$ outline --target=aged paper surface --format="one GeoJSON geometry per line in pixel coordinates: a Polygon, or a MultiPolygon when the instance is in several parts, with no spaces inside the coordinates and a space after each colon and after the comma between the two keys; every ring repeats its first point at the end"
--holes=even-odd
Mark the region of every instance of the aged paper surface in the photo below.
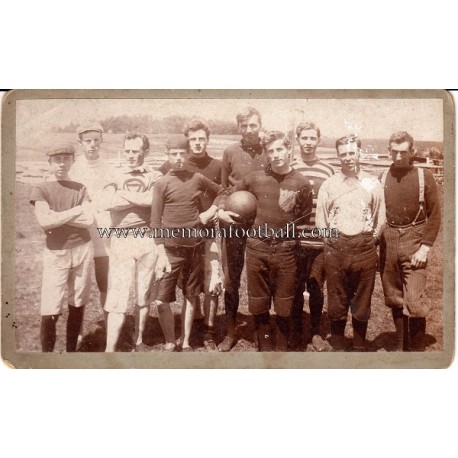
{"type": "MultiPolygon", "coordinates": [[[[441,91],[289,91],[14,91],[3,98],[2,122],[2,357],[15,367],[204,367],[237,368],[368,367],[444,367],[450,364],[454,350],[454,165],[454,106],[448,93],[441,91]],[[387,350],[395,335],[390,311],[385,305],[380,276],[377,272],[368,327],[366,352],[315,351],[309,342],[302,351],[257,353],[252,315],[248,311],[246,274],[242,274],[237,322],[238,342],[230,352],[206,352],[196,325],[191,342],[195,349],[193,353],[161,352],[164,340],[155,305],[151,306],[146,325],[144,341],[148,352],[134,352],[134,301],[130,300],[116,353],[104,353],[103,316],[95,278],[91,278],[90,302],[86,305],[79,351],[71,354],[65,351],[65,324],[68,312],[66,302],[57,325],[57,339],[53,353],[42,353],[40,342],[40,291],[42,287],[44,236],[29,202],[31,187],[47,179],[50,169],[45,152],[55,141],[72,143],[78,156],[83,155],[76,130],[83,122],[94,121],[104,125],[101,155],[115,169],[123,169],[123,139],[126,130],[141,132],[149,137],[150,150],[145,162],[155,170],[166,160],[165,144],[170,134],[180,133],[185,123],[195,117],[205,119],[211,127],[207,150],[211,157],[222,160],[224,149],[241,140],[235,117],[249,105],[255,108],[262,114],[262,132],[281,131],[291,136],[295,159],[301,154],[293,132],[300,123],[311,121],[321,130],[321,142],[317,150],[318,157],[338,171],[340,166],[335,147],[336,138],[354,134],[361,138],[361,167],[376,177],[391,165],[392,159],[387,150],[388,140],[393,132],[406,131],[413,135],[417,165],[433,172],[439,190],[442,214],[440,231],[428,258],[428,275],[424,299],[428,304],[425,352],[395,352],[387,350]]],[[[216,342],[224,340],[226,329],[223,294],[218,305],[216,342]]],[[[326,295],[320,333],[325,339],[330,333],[326,295]]],[[[182,297],[179,293],[173,306],[178,337],[182,297]]],[[[310,313],[306,297],[304,303],[304,327],[310,323],[310,313]]],[[[349,316],[345,336],[351,341],[351,320],[349,316]]]]}

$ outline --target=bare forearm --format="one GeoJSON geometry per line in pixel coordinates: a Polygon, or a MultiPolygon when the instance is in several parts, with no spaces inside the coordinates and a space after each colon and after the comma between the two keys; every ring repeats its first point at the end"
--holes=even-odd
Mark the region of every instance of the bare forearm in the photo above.
{"type": "Polygon", "coordinates": [[[35,209],[35,213],[39,224],[45,230],[56,228],[68,223],[77,218],[82,214],[82,208],[80,205],[64,211],[60,212],[56,212],[50,209],[43,209],[39,207],[37,202],[35,209]]]}

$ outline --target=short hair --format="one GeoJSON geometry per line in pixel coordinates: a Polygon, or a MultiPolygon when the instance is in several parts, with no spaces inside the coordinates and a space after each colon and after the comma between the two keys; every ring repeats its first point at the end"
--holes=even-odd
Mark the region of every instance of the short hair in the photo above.
{"type": "Polygon", "coordinates": [[[413,152],[413,145],[414,141],[412,136],[408,133],[405,131],[398,131],[394,133],[390,136],[389,143],[389,147],[391,147],[391,143],[393,143],[400,144],[405,142],[409,142],[409,150],[413,152]]]}
{"type": "Polygon", "coordinates": [[[208,140],[210,136],[210,130],[208,125],[206,121],[202,119],[198,118],[195,118],[185,124],[184,128],[183,133],[187,138],[190,131],[194,132],[198,130],[203,130],[206,132],[207,138],[208,140]]]}
{"type": "Polygon", "coordinates": [[[142,144],[142,151],[144,152],[150,149],[150,144],[149,140],[147,136],[136,132],[126,132],[125,136],[124,137],[123,144],[125,144],[126,140],[133,140],[137,138],[141,138],[143,143],[142,144]]]}
{"type": "Polygon", "coordinates": [[[310,121],[306,121],[308,122],[300,123],[296,128],[296,136],[298,139],[300,135],[303,130],[312,130],[312,129],[316,131],[318,138],[320,138],[320,130],[318,126],[314,123],[310,121]]]}
{"type": "Polygon", "coordinates": [[[354,133],[350,135],[339,138],[336,142],[336,150],[338,151],[339,146],[348,144],[352,143],[356,143],[357,147],[361,149],[361,139],[357,136],[354,133]]]}
{"type": "Polygon", "coordinates": [[[246,120],[254,115],[256,115],[260,124],[261,124],[262,120],[262,118],[260,112],[256,109],[252,107],[247,107],[242,111],[237,114],[236,119],[237,125],[239,125],[245,120],[246,120]]]}
{"type": "Polygon", "coordinates": [[[268,145],[278,140],[283,140],[283,143],[285,147],[290,148],[291,146],[291,141],[289,137],[284,133],[279,131],[271,131],[267,133],[266,134],[262,140],[262,145],[265,151],[267,149],[268,145]]]}

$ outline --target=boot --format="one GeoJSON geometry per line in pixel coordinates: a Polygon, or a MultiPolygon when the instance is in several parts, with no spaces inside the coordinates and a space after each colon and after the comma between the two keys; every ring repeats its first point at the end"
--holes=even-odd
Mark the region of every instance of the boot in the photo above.
{"type": "Polygon", "coordinates": [[[68,307],[69,313],[67,321],[67,333],[66,352],[75,352],[77,348],[78,337],[80,333],[82,326],[84,314],[84,310],[85,306],[77,307],[69,305],[68,307]]]}
{"type": "Polygon", "coordinates": [[[425,346],[426,324],[426,318],[410,318],[409,322],[409,326],[411,341],[411,346],[410,351],[414,351],[423,352],[425,351],[425,346]]]}
{"type": "Polygon", "coordinates": [[[42,352],[53,352],[54,350],[56,339],[56,325],[59,315],[45,315],[47,316],[42,316],[41,321],[40,337],[41,339],[42,352]]]}
{"type": "Polygon", "coordinates": [[[344,335],[346,324],[346,320],[339,320],[330,322],[331,330],[331,336],[329,342],[331,346],[333,351],[345,351],[345,344],[344,335]]]}
{"type": "Polygon", "coordinates": [[[290,321],[289,317],[283,317],[276,315],[276,351],[280,352],[284,352],[288,351],[288,342],[290,327],[290,321]]]}
{"type": "Polygon", "coordinates": [[[356,319],[352,316],[353,338],[353,351],[360,352],[365,352],[366,348],[365,342],[368,324],[368,321],[361,321],[356,319]]]}
{"type": "Polygon", "coordinates": [[[268,352],[274,350],[273,345],[272,335],[272,331],[270,323],[270,316],[269,312],[268,312],[257,315],[254,316],[255,326],[257,332],[258,344],[258,351],[263,352],[268,352]]]}
{"type": "Polygon", "coordinates": [[[392,310],[393,321],[395,326],[396,331],[396,335],[395,346],[393,347],[393,351],[408,351],[408,346],[409,334],[408,332],[409,320],[408,316],[404,315],[402,309],[398,308],[392,310]]]}

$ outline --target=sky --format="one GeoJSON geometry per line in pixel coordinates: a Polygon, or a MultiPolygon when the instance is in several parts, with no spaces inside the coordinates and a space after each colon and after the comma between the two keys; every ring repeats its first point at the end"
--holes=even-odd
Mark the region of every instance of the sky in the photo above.
{"type": "Polygon", "coordinates": [[[442,99],[267,99],[263,99],[73,99],[21,100],[17,101],[17,132],[18,140],[39,138],[53,127],[63,127],[72,122],[79,123],[89,119],[99,121],[110,116],[123,115],[142,115],[147,114],[158,119],[173,115],[198,116],[207,119],[219,119],[235,122],[235,117],[238,111],[250,105],[258,109],[263,117],[263,127],[268,130],[290,130],[300,122],[307,120],[313,121],[320,127],[322,136],[339,137],[352,132],[364,138],[388,138],[394,131],[405,130],[412,134],[415,140],[443,141],[442,99]]]}

